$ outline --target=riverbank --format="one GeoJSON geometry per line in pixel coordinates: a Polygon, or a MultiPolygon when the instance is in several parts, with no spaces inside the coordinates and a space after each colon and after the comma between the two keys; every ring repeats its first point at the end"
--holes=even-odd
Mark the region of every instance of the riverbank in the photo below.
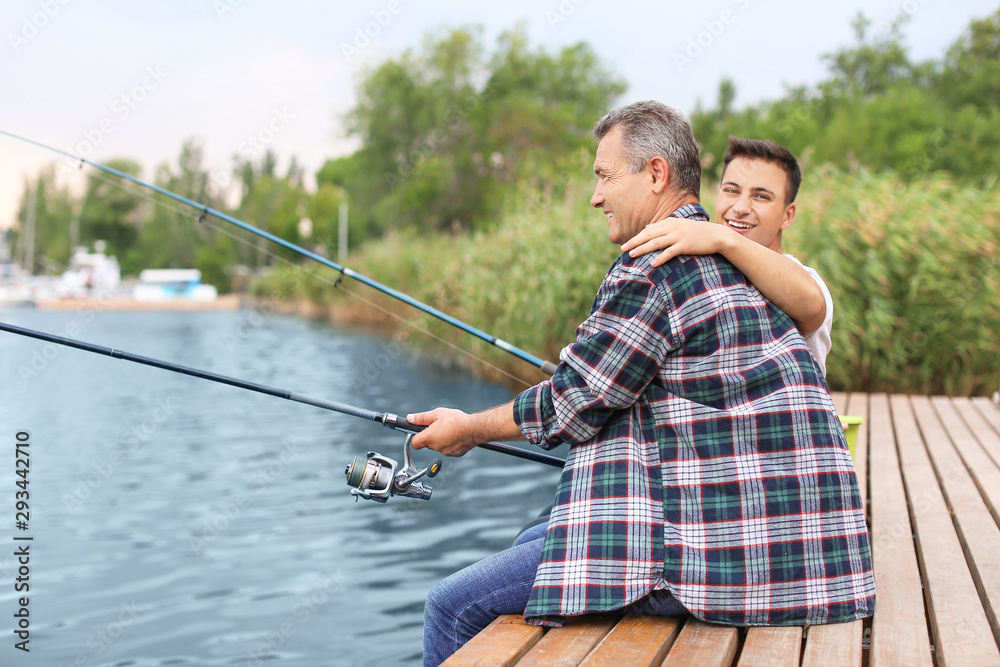
{"type": "Polygon", "coordinates": [[[211,300],[202,300],[179,298],[152,300],[141,300],[128,297],[111,297],[98,300],[93,297],[47,299],[38,301],[34,306],[40,310],[68,310],[79,311],[94,307],[97,302],[102,311],[146,311],[169,312],[212,311],[235,311],[245,306],[246,298],[237,294],[223,294],[211,300]]]}

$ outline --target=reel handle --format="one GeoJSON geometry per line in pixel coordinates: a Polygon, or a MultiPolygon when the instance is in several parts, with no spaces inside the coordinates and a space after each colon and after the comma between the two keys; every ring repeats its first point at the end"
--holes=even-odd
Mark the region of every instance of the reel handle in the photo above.
{"type": "Polygon", "coordinates": [[[408,476],[397,479],[394,485],[394,492],[404,492],[408,490],[413,483],[425,476],[429,478],[436,476],[442,467],[442,462],[440,458],[435,458],[427,467],[422,470],[414,472],[412,468],[405,471],[412,473],[408,476]]]}

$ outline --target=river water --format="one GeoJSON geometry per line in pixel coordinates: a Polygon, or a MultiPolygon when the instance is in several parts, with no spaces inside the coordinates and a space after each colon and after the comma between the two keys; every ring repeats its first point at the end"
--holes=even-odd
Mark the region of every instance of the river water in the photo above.
{"type": "MultiPolygon", "coordinates": [[[[0,332],[0,611],[0,665],[164,665],[420,665],[423,599],[434,583],[455,570],[508,546],[520,526],[551,501],[558,470],[484,450],[446,461],[429,502],[396,497],[384,505],[351,499],[343,471],[355,456],[373,450],[400,460],[403,436],[376,423],[193,378],[0,332]],[[30,433],[29,522],[25,530],[15,529],[15,444],[18,432],[30,433]],[[23,596],[28,596],[29,653],[16,649],[15,625],[23,596]],[[20,565],[14,551],[28,544],[28,591],[17,592],[20,565]]],[[[395,340],[256,311],[187,314],[45,312],[28,309],[0,309],[0,321],[383,412],[404,414],[444,404],[474,411],[511,399],[511,389],[476,380],[395,340]]],[[[418,466],[431,457],[418,451],[418,466]]]]}

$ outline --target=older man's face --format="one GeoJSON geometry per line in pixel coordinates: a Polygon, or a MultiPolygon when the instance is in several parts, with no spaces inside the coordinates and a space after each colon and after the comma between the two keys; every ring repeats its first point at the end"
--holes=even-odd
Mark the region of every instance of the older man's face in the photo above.
{"type": "Polygon", "coordinates": [[[610,242],[621,244],[630,239],[652,221],[655,210],[655,202],[649,187],[648,168],[631,175],[621,150],[621,128],[617,125],[603,137],[597,149],[594,165],[594,173],[598,180],[590,204],[596,208],[600,208],[608,217],[610,242]]]}

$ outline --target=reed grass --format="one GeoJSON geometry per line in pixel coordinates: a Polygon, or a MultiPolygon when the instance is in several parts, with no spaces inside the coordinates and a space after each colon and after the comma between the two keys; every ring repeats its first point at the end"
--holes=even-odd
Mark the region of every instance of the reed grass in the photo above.
{"type": "Polygon", "coordinates": [[[939,173],[906,183],[892,174],[873,174],[863,170],[848,174],[825,166],[810,174],[803,188],[796,222],[788,233],[785,247],[824,276],[834,299],[833,349],[828,360],[828,381],[833,389],[955,395],[987,395],[1000,384],[1000,263],[1000,188],[956,184],[947,174],[939,173]]]}
{"type": "MultiPolygon", "coordinates": [[[[795,224],[785,234],[784,247],[823,275],[835,300],[833,349],[828,360],[828,383],[835,390],[964,395],[986,395],[1000,383],[1000,189],[957,184],[943,173],[905,182],[892,174],[844,171],[825,166],[806,172],[795,224]]],[[[540,357],[555,361],[561,348],[573,340],[576,325],[587,316],[599,283],[619,250],[607,240],[607,219],[588,205],[593,178],[582,168],[579,178],[571,177],[550,192],[521,187],[493,231],[464,235],[423,237],[398,233],[367,245],[346,263],[356,270],[540,357]]],[[[519,360],[430,317],[353,282],[354,288],[407,320],[530,382],[541,378],[519,360]]],[[[347,301],[327,281],[294,279],[286,267],[257,282],[255,292],[287,299],[307,299],[341,309],[367,310],[366,304],[347,301]]],[[[716,190],[706,187],[703,193],[710,214],[716,190]]],[[[337,274],[325,273],[331,283],[337,274]]]]}

